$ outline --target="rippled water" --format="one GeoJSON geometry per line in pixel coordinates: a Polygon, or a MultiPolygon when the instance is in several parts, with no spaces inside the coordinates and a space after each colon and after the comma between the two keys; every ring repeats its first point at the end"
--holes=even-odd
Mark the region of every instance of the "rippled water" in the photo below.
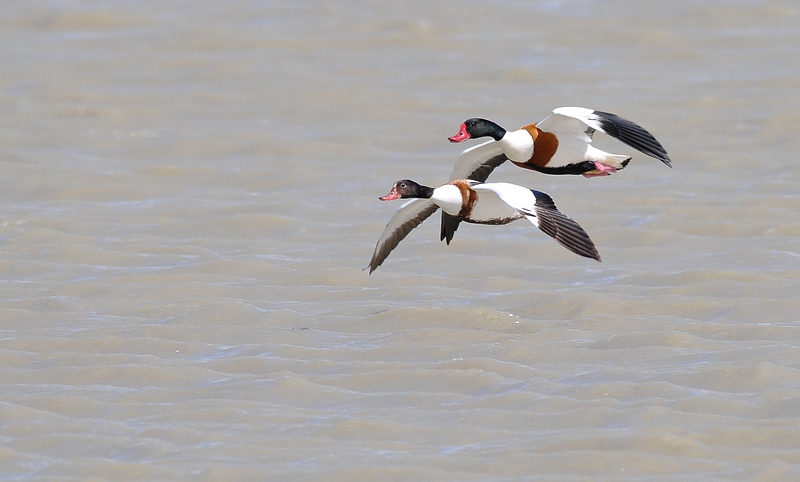
{"type": "MultiPolygon", "coordinates": [[[[793,480],[800,475],[800,176],[797,140],[800,124],[800,8],[793,2],[450,1],[446,2],[234,2],[8,2],[0,7],[0,203],[0,254],[2,291],[0,335],[0,480],[664,480],[793,480]],[[436,217],[413,232],[371,277],[364,270],[380,232],[399,204],[377,201],[401,177],[435,185],[445,181],[463,145],[446,142],[465,118],[482,115],[511,128],[539,120],[562,104],[610,111],[646,126],[669,150],[674,170],[637,153],[626,170],[606,178],[552,177],[503,165],[492,177],[545,191],[592,235],[604,262],[579,259],[522,221],[505,227],[463,225],[450,247],[439,242],[436,217]]],[[[623,146],[598,138],[611,152],[632,152],[623,146]]]]}

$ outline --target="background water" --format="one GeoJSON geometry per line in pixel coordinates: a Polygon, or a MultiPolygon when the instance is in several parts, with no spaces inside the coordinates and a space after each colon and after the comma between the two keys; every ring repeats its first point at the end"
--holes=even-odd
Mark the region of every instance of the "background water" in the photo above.
{"type": "MultiPolygon", "coordinates": [[[[0,5],[0,385],[0,480],[627,480],[700,479],[793,480],[800,475],[800,176],[797,138],[800,131],[800,8],[795,1],[415,1],[32,1],[0,5]],[[626,170],[605,178],[547,176],[504,165],[492,177],[545,191],[590,233],[604,258],[602,264],[577,257],[522,221],[505,227],[463,225],[449,248],[438,241],[438,217],[415,230],[371,277],[364,270],[383,227],[399,204],[377,201],[401,177],[435,185],[445,181],[461,148],[446,141],[467,117],[484,116],[511,128],[539,120],[563,104],[609,111],[643,124],[666,146],[675,169],[637,153],[626,170]]],[[[613,152],[635,152],[608,139],[596,139],[613,152]]]]}

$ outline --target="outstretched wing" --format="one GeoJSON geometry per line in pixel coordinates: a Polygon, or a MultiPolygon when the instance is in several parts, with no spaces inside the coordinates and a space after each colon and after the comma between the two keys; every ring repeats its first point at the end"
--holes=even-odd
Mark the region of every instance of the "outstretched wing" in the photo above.
{"type": "MultiPolygon", "coordinates": [[[[495,169],[508,159],[496,141],[491,140],[464,150],[455,164],[449,180],[468,179],[484,182],[495,169]]],[[[445,240],[448,246],[460,224],[460,219],[442,211],[440,240],[445,240]]]]}
{"type": "Polygon", "coordinates": [[[381,265],[395,247],[415,228],[434,213],[439,208],[434,202],[428,199],[414,199],[405,203],[397,210],[384,229],[377,243],[369,265],[369,272],[370,274],[381,265]]]}
{"type": "Polygon", "coordinates": [[[664,147],[649,132],[639,125],[631,121],[610,113],[578,107],[560,107],[553,110],[552,114],[536,125],[544,131],[571,135],[589,143],[595,131],[600,131],[653,158],[657,159],[671,167],[671,161],[664,147]]]}
{"type": "Polygon", "coordinates": [[[579,255],[600,261],[600,256],[594,244],[588,235],[579,224],[559,211],[551,197],[545,193],[506,183],[490,183],[473,186],[476,191],[490,191],[495,193],[499,199],[522,214],[527,219],[545,233],[553,238],[560,244],[569,250],[579,255]]]}

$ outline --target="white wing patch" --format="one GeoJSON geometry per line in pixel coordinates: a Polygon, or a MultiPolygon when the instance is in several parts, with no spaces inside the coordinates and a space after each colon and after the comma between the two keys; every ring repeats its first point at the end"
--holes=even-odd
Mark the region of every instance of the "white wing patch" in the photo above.
{"type": "MultiPolygon", "coordinates": [[[[499,200],[507,206],[510,210],[499,207],[492,208],[497,211],[498,217],[508,215],[508,211],[516,212],[528,218],[528,216],[535,216],[534,206],[536,201],[534,194],[527,188],[513,184],[505,183],[497,183],[477,184],[471,188],[476,191],[488,191],[496,195],[499,200]]],[[[539,223],[532,221],[537,227],[539,223]]]]}
{"type": "Polygon", "coordinates": [[[587,143],[591,143],[593,132],[597,130],[604,132],[596,118],[593,110],[579,107],[560,107],[553,110],[553,114],[536,125],[544,131],[570,135],[579,139],[587,143]]]}
{"type": "Polygon", "coordinates": [[[490,191],[494,193],[505,203],[511,207],[518,210],[525,210],[532,212],[534,208],[535,201],[535,197],[529,189],[518,185],[501,182],[493,183],[479,184],[472,187],[475,191],[490,191]]]}

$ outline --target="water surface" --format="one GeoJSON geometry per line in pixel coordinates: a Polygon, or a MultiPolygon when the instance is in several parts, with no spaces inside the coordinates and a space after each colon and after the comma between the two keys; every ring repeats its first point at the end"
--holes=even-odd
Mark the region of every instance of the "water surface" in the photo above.
{"type": "Polygon", "coordinates": [[[798,144],[800,125],[800,8],[788,1],[630,3],[621,1],[263,2],[24,2],[0,6],[0,203],[0,320],[0,477],[4,480],[634,480],[699,479],[791,480],[800,475],[800,252],[798,144]],[[446,142],[465,118],[482,115],[511,128],[539,120],[557,106],[577,105],[616,113],[646,126],[668,149],[674,170],[605,138],[596,141],[613,152],[635,154],[628,168],[608,178],[547,176],[504,165],[491,177],[545,191],[591,234],[604,262],[576,257],[524,222],[501,227],[462,225],[450,247],[439,242],[436,217],[413,232],[371,277],[364,270],[381,230],[399,204],[378,202],[396,179],[409,178],[432,185],[445,181],[461,148],[446,142]]]}

